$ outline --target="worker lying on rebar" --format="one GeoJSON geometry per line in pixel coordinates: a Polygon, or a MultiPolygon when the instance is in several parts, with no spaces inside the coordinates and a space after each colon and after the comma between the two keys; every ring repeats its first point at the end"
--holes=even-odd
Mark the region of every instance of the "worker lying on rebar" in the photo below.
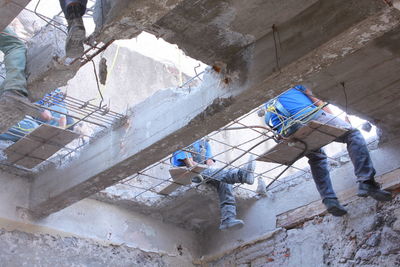
{"type": "MultiPolygon", "coordinates": [[[[310,120],[318,121],[324,124],[345,128],[349,130],[346,134],[336,139],[337,142],[346,143],[348,152],[354,166],[355,174],[359,185],[358,190],[358,196],[363,197],[370,196],[379,201],[390,201],[392,197],[391,193],[380,189],[380,185],[375,181],[374,177],[376,172],[373,166],[366,143],[359,130],[352,128],[351,124],[339,118],[334,116],[328,106],[324,102],[312,95],[311,90],[301,85],[296,85],[276,98],[267,102],[266,107],[267,111],[265,115],[265,120],[266,124],[283,136],[288,137],[310,120]]],[[[329,213],[335,216],[344,216],[347,212],[344,207],[340,204],[334,191],[331,182],[328,166],[327,156],[322,148],[313,151],[306,154],[316,186],[329,213]]]]}
{"type": "Polygon", "coordinates": [[[83,43],[86,37],[86,33],[82,18],[86,11],[87,0],[60,0],[60,5],[67,20],[68,26],[68,34],[65,47],[66,52],[66,56],[70,58],[75,58],[80,56],[84,53],[84,48],[83,43]]]}
{"type": "Polygon", "coordinates": [[[0,133],[5,132],[14,122],[22,119],[27,114],[34,116],[39,115],[38,111],[30,102],[28,98],[27,84],[25,72],[26,64],[26,49],[25,45],[15,34],[10,27],[6,28],[0,32],[0,49],[4,54],[4,62],[6,71],[6,75],[4,80],[0,87],[0,117],[1,121],[0,126],[0,133]]]}
{"type": "MultiPolygon", "coordinates": [[[[228,169],[212,168],[214,163],[210,143],[205,139],[201,139],[192,144],[186,151],[180,150],[173,153],[172,162],[174,166],[183,166],[192,167],[198,164],[205,164],[209,167],[202,172],[201,174],[209,183],[216,187],[220,202],[221,217],[220,230],[231,229],[238,229],[243,227],[244,223],[242,220],[236,219],[236,204],[232,185],[236,183],[245,183],[250,185],[254,183],[254,177],[255,161],[252,156],[243,168],[228,169]]],[[[200,180],[192,182],[200,182],[200,180]]]]}
{"type": "Polygon", "coordinates": [[[39,117],[33,118],[31,116],[27,116],[22,120],[15,125],[10,128],[6,133],[0,134],[0,140],[16,142],[23,137],[29,134],[43,123],[62,128],[68,128],[72,130],[71,126],[74,122],[72,118],[66,115],[68,111],[64,102],[64,96],[62,92],[58,89],[57,89],[46,95],[43,99],[37,102],[39,104],[44,107],[41,112],[39,117]]]}

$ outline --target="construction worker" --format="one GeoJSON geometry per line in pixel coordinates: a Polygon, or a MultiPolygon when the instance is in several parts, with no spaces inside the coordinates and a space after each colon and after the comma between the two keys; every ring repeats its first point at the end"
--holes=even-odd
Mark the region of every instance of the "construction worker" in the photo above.
{"type": "Polygon", "coordinates": [[[34,118],[27,116],[22,120],[15,125],[10,128],[6,133],[0,134],[0,140],[4,140],[9,141],[16,142],[23,137],[31,132],[35,129],[41,124],[44,123],[65,129],[68,128],[72,130],[71,125],[75,122],[72,118],[64,114],[68,113],[64,99],[64,95],[59,88],[46,95],[43,99],[36,102],[45,108],[41,110],[40,117],[34,118]],[[49,108],[50,110],[44,109],[49,108]]]}
{"type": "Polygon", "coordinates": [[[4,62],[6,71],[6,75],[4,80],[0,87],[0,117],[1,121],[0,126],[0,133],[5,132],[13,123],[22,119],[27,113],[34,116],[38,115],[37,110],[30,102],[28,98],[27,84],[25,72],[26,64],[26,49],[25,45],[16,35],[9,26],[0,32],[0,49],[4,54],[4,62]]]}
{"type": "MultiPolygon", "coordinates": [[[[334,140],[338,142],[346,143],[348,152],[354,166],[354,169],[358,184],[358,196],[363,197],[370,196],[379,201],[390,201],[392,197],[391,193],[385,190],[381,190],[379,184],[374,180],[375,172],[366,143],[359,130],[352,128],[350,123],[334,116],[329,108],[324,102],[312,95],[311,90],[302,85],[296,85],[276,98],[266,103],[266,107],[267,111],[265,117],[266,124],[285,137],[289,136],[307,122],[311,120],[315,120],[328,125],[343,127],[349,130],[346,134],[334,140]]],[[[339,202],[332,186],[328,166],[327,157],[323,149],[317,149],[307,154],[308,160],[314,181],[328,212],[335,216],[344,216],[347,212],[339,202]]]]}
{"type": "Polygon", "coordinates": [[[86,33],[82,18],[86,11],[87,0],[60,0],[60,5],[67,20],[68,24],[68,34],[65,47],[66,52],[66,56],[70,58],[75,58],[80,56],[84,53],[84,48],[83,43],[86,37],[86,33]]]}
{"type": "Polygon", "coordinates": [[[54,126],[63,128],[67,128],[72,130],[71,125],[73,125],[74,121],[71,117],[66,115],[68,111],[66,104],[64,100],[66,95],[59,89],[55,89],[50,93],[45,95],[43,99],[37,102],[37,103],[41,105],[44,109],[41,115],[38,119],[38,121],[54,126]]]}
{"type": "Polygon", "coordinates": [[[233,169],[224,169],[212,168],[214,162],[210,144],[205,138],[197,141],[188,148],[188,152],[180,150],[173,153],[172,162],[173,166],[183,166],[192,167],[198,164],[205,164],[209,167],[200,174],[206,179],[209,179],[209,183],[216,187],[220,202],[221,217],[220,230],[233,229],[238,229],[243,227],[244,223],[242,220],[236,219],[236,204],[234,195],[232,185],[236,183],[245,183],[250,185],[254,183],[254,176],[255,162],[252,156],[243,168],[233,169]]]}

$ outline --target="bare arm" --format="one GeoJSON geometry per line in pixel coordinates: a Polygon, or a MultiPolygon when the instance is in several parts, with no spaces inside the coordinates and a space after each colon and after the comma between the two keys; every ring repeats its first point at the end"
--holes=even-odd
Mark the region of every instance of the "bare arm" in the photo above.
{"type": "Polygon", "coordinates": [[[187,159],[183,159],[183,161],[187,167],[192,167],[196,165],[196,164],[193,160],[192,158],[185,158],[187,159]]]}
{"type": "MultiPolygon", "coordinates": [[[[324,105],[327,104],[323,101],[319,99],[312,95],[312,94],[311,90],[307,88],[305,92],[304,92],[307,96],[314,104],[315,105],[319,107],[324,105]]],[[[333,113],[329,107],[330,106],[326,106],[322,108],[324,111],[330,114],[334,114],[333,113]]]]}

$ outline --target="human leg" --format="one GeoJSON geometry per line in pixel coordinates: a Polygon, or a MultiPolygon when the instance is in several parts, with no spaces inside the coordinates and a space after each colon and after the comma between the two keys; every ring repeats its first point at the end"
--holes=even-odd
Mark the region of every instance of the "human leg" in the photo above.
{"type": "Polygon", "coordinates": [[[308,161],[314,181],[318,191],[320,194],[323,202],[327,208],[328,212],[335,216],[342,216],[348,212],[342,207],[338,201],[332,185],[328,168],[328,164],[327,157],[323,149],[318,149],[307,154],[306,156],[310,160],[308,161]]]}
{"type": "Polygon", "coordinates": [[[235,198],[233,194],[233,190],[232,185],[217,180],[213,180],[209,182],[209,183],[216,187],[220,203],[221,221],[219,229],[221,230],[232,229],[238,229],[244,226],[244,221],[236,219],[236,203],[235,198]]]}
{"type": "Polygon", "coordinates": [[[359,184],[359,190],[358,195],[362,197],[370,196],[379,201],[389,201],[392,197],[390,192],[383,190],[381,190],[379,184],[376,183],[374,177],[376,173],[365,140],[359,130],[352,128],[350,124],[328,113],[324,113],[316,119],[327,124],[337,126],[341,126],[349,129],[349,131],[344,135],[336,139],[335,141],[346,143],[348,152],[354,167],[355,175],[359,184]]]}
{"type": "Polygon", "coordinates": [[[68,35],[66,41],[66,56],[72,58],[78,57],[82,55],[84,51],[83,43],[86,37],[86,33],[82,18],[86,10],[87,0],[60,0],[60,5],[64,13],[68,23],[68,35]]]}
{"type": "Polygon", "coordinates": [[[24,43],[16,37],[16,34],[8,27],[0,33],[0,49],[4,54],[4,61],[6,69],[6,76],[4,81],[0,87],[0,116],[2,123],[0,126],[0,132],[4,132],[12,126],[17,121],[22,120],[26,113],[35,117],[37,114],[37,110],[30,102],[27,97],[28,93],[25,73],[26,63],[26,49],[24,43]]]}
{"type": "Polygon", "coordinates": [[[8,90],[14,90],[19,92],[24,95],[28,95],[25,70],[26,66],[26,48],[24,43],[16,37],[16,34],[8,27],[0,33],[0,49],[4,54],[4,62],[6,70],[6,77],[0,88],[0,94],[8,90]]]}

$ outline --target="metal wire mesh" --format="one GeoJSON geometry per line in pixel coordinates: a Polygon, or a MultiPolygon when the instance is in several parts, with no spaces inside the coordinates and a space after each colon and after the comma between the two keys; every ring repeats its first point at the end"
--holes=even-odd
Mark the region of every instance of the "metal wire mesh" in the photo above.
{"type": "MultiPolygon", "coordinates": [[[[275,144],[276,131],[263,127],[261,121],[259,125],[249,125],[248,120],[251,116],[253,120],[255,113],[262,107],[257,107],[250,112],[231,122],[217,131],[211,133],[204,137],[208,139],[212,147],[218,147],[217,153],[214,153],[213,157],[217,170],[231,169],[238,170],[246,164],[248,155],[252,155],[257,158],[267,155],[273,151],[266,152],[268,148],[275,144]],[[235,131],[235,136],[246,136],[238,140],[235,138],[227,138],[225,132],[235,131]]],[[[131,195],[133,199],[141,197],[149,197],[159,193],[165,187],[170,184],[180,184],[180,191],[193,190],[198,190],[200,186],[195,184],[183,185],[175,182],[169,175],[168,170],[174,167],[170,161],[172,155],[159,161],[121,181],[119,184],[133,188],[134,194],[131,195]]],[[[263,165],[254,172],[255,179],[261,179],[265,184],[268,190],[273,190],[280,186],[287,186],[297,177],[289,179],[282,179],[289,170],[292,173],[299,173],[311,175],[309,168],[305,166],[304,162],[301,164],[282,165],[284,164],[257,162],[263,165]]],[[[256,184],[252,186],[240,184],[237,184],[233,187],[255,194],[259,193],[256,188],[256,184]]],[[[206,182],[214,179],[214,177],[204,177],[206,182]]],[[[345,114],[344,110],[334,118],[345,114]]],[[[189,146],[181,149],[184,151],[189,149],[189,146]]],[[[296,114],[291,117],[287,120],[293,119],[296,114]]],[[[317,127],[316,131],[320,130],[317,127]]]]}

